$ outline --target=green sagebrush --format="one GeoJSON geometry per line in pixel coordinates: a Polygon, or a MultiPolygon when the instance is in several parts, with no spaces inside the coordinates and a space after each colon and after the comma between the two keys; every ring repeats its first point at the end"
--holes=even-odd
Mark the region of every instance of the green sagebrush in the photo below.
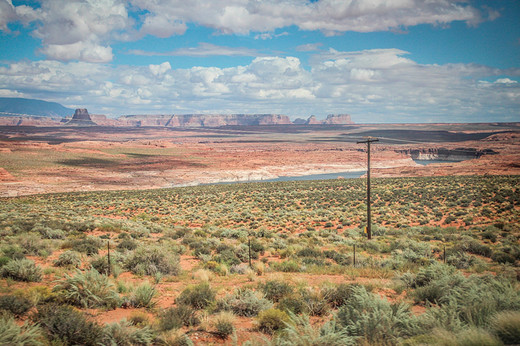
{"type": "Polygon", "coordinates": [[[65,274],[63,278],[57,281],[57,285],[52,289],[64,302],[84,308],[103,307],[116,308],[120,303],[120,298],[114,285],[107,276],[101,274],[94,269],[83,272],[77,269],[74,275],[65,274]]]}

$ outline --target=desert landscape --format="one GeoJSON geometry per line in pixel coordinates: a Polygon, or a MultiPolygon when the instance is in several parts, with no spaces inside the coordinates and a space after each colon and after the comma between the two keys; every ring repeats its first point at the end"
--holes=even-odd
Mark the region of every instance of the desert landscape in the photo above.
{"type": "Polygon", "coordinates": [[[13,196],[37,193],[77,191],[163,188],[223,182],[242,182],[268,180],[274,178],[317,174],[366,171],[366,148],[356,142],[367,136],[379,137],[371,154],[373,174],[377,177],[459,175],[516,174],[520,172],[519,123],[491,124],[373,124],[367,125],[347,124],[287,124],[209,127],[125,126],[0,126],[1,196],[13,196]],[[433,160],[427,165],[418,164],[413,159],[433,160]],[[438,159],[453,162],[435,163],[438,159]]]}
{"type": "Polygon", "coordinates": [[[0,0],[0,346],[207,346],[520,346],[520,47],[520,1],[444,0],[218,0],[0,0]]]}
{"type": "Polygon", "coordinates": [[[335,345],[454,344],[510,344],[518,341],[520,258],[520,203],[518,196],[520,165],[520,131],[518,123],[447,124],[353,124],[272,124],[268,125],[180,126],[95,125],[90,118],[45,126],[24,125],[0,127],[1,203],[0,309],[5,315],[6,340],[29,344],[60,342],[65,344],[182,345],[234,344],[247,345],[335,345]],[[378,138],[371,150],[373,240],[366,238],[366,146],[356,143],[369,137],[378,138]],[[295,181],[301,178],[318,179],[327,172],[330,179],[295,181]]]}

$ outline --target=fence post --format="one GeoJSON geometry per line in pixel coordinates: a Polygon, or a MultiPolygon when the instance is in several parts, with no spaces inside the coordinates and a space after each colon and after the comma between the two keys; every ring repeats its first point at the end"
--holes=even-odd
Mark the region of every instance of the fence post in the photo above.
{"type": "Polygon", "coordinates": [[[110,276],[111,274],[111,269],[110,252],[110,244],[108,239],[107,241],[107,248],[108,252],[107,256],[108,266],[107,275],[110,276]]]}

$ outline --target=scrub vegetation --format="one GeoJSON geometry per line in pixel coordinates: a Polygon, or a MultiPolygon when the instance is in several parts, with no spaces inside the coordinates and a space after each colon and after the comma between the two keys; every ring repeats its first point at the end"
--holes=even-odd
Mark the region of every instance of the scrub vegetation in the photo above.
{"type": "Polygon", "coordinates": [[[444,177],[372,179],[373,240],[366,240],[365,180],[359,179],[218,185],[141,191],[63,193],[0,199],[0,339],[2,343],[32,345],[82,344],[143,345],[183,345],[216,343],[282,345],[357,345],[520,344],[520,176],[465,177],[444,177]]]}

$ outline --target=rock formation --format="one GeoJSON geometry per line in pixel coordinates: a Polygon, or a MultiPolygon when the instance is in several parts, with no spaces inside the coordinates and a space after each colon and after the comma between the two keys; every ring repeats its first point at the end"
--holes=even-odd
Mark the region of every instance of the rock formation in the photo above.
{"type": "Polygon", "coordinates": [[[306,124],[309,125],[322,124],[322,122],[316,119],[317,118],[313,115],[312,115],[307,119],[306,124]]]}
{"type": "Polygon", "coordinates": [[[426,148],[424,149],[414,149],[396,150],[396,152],[405,154],[409,156],[413,159],[422,160],[438,160],[455,161],[464,160],[475,159],[479,158],[484,155],[494,155],[498,153],[490,149],[479,150],[474,148],[457,148],[453,149],[439,148],[426,148]]]}
{"type": "Polygon", "coordinates": [[[323,123],[324,124],[332,124],[336,125],[343,124],[353,124],[350,115],[346,114],[329,114],[323,123]]]}
{"type": "Polygon", "coordinates": [[[84,126],[88,126],[97,125],[92,120],[87,110],[88,109],[76,109],[74,114],[71,120],[66,123],[66,125],[84,126]]]}

